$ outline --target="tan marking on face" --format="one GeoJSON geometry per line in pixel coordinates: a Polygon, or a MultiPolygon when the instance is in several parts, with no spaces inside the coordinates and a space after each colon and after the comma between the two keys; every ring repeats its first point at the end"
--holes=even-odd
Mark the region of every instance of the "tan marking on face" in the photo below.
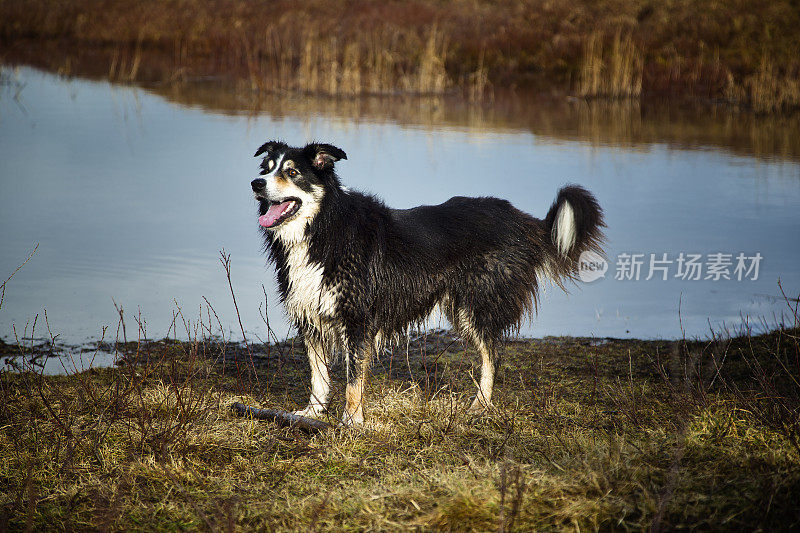
{"type": "Polygon", "coordinates": [[[287,170],[291,169],[299,172],[295,162],[292,159],[283,161],[280,169],[276,174],[276,179],[282,182],[281,185],[291,183],[291,179],[288,175],[287,170]]]}

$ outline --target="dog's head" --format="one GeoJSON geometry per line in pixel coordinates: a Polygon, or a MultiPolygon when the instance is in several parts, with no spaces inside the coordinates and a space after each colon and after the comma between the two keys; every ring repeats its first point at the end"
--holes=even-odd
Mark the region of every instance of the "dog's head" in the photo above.
{"type": "Polygon", "coordinates": [[[259,202],[259,224],[267,230],[272,231],[281,239],[292,241],[302,239],[306,227],[319,211],[320,205],[325,194],[339,189],[339,183],[334,171],[334,165],[337,160],[348,159],[344,151],[329,144],[311,143],[302,148],[295,148],[279,141],[271,141],[262,145],[255,153],[255,157],[263,156],[259,176],[250,183],[256,198],[259,202]]]}

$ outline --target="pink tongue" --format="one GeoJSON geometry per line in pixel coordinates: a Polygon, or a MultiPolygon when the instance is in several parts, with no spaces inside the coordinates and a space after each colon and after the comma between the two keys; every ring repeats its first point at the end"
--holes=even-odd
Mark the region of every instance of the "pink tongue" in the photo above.
{"type": "Polygon", "coordinates": [[[267,213],[259,217],[258,221],[261,226],[267,228],[273,226],[280,216],[292,206],[294,202],[291,200],[278,204],[271,205],[267,213]]]}

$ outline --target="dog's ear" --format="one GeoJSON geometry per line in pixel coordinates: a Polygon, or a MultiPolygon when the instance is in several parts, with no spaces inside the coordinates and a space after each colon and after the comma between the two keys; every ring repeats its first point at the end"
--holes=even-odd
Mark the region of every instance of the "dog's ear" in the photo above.
{"type": "Polygon", "coordinates": [[[273,153],[281,149],[285,149],[287,146],[286,144],[280,141],[269,141],[260,146],[254,155],[256,157],[266,153],[268,154],[273,153]]]}
{"type": "Polygon", "coordinates": [[[329,170],[333,168],[335,162],[343,159],[347,159],[346,153],[342,150],[332,145],[328,144],[311,143],[304,148],[304,152],[313,166],[318,169],[323,170],[329,170]]]}

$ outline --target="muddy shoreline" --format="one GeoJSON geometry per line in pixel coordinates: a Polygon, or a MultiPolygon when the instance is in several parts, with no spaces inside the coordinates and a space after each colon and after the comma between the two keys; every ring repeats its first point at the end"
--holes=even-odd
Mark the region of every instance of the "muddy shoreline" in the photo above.
{"type": "MultiPolygon", "coordinates": [[[[145,339],[127,342],[89,341],[82,343],[65,343],[42,338],[13,340],[0,338],[0,359],[7,370],[16,371],[28,370],[38,372],[43,370],[48,360],[81,358],[86,364],[82,371],[117,365],[128,366],[147,365],[171,351],[195,352],[222,368],[251,367],[260,373],[286,365],[308,365],[303,340],[296,337],[269,343],[234,341],[213,337],[196,341],[169,339],[145,339]]],[[[409,362],[423,371],[435,367],[441,358],[463,357],[469,362],[476,363],[480,360],[465,340],[450,330],[435,329],[426,332],[413,334],[386,347],[376,360],[374,365],[387,371],[391,367],[407,367],[394,377],[409,377],[412,372],[409,362]]],[[[557,351],[583,347],[609,346],[621,352],[633,348],[640,349],[644,346],[667,353],[679,343],[674,340],[648,340],[560,336],[549,336],[541,338],[513,337],[503,341],[501,351],[534,353],[539,350],[557,351]]],[[[340,366],[338,354],[334,365],[340,366]]]]}

